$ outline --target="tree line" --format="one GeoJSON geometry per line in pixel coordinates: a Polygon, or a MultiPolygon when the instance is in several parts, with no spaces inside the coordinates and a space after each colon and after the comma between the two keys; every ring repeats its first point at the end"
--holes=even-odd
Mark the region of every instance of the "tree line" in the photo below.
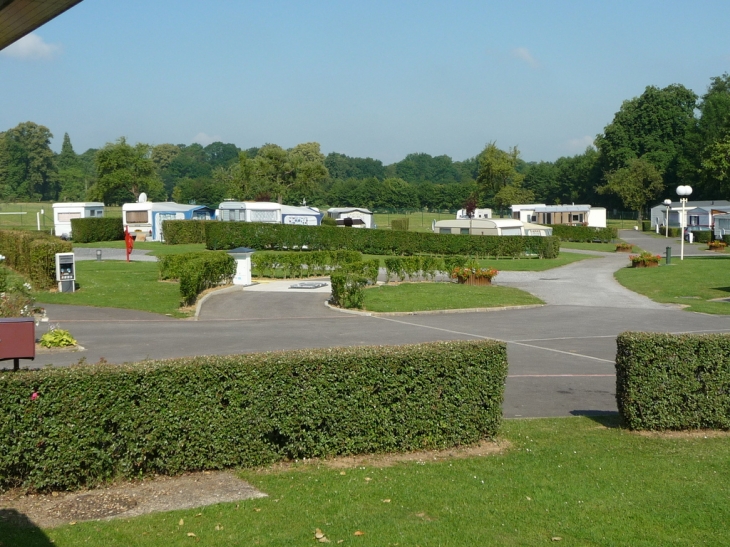
{"type": "Polygon", "coordinates": [[[724,199],[730,196],[730,74],[712,78],[705,94],[701,97],[678,83],[663,88],[648,86],[640,96],[624,101],[611,121],[583,153],[554,161],[524,162],[517,147],[502,149],[490,142],[475,157],[456,162],[451,157],[416,153],[388,166],[373,158],[357,158],[334,152],[325,156],[316,142],[303,143],[287,150],[273,143],[243,150],[232,143],[131,145],[123,137],[102,147],[76,154],[67,133],[58,155],[50,149],[51,130],[30,121],[0,133],[0,201],[60,200],[65,201],[95,200],[114,205],[136,200],[143,191],[154,201],[170,200],[215,205],[226,199],[251,200],[277,200],[283,203],[322,206],[360,206],[378,210],[389,209],[449,210],[486,206],[503,209],[514,203],[537,202],[552,204],[578,202],[640,212],[660,196],[673,195],[674,186],[685,183],[694,187],[694,199],[724,199]]]}

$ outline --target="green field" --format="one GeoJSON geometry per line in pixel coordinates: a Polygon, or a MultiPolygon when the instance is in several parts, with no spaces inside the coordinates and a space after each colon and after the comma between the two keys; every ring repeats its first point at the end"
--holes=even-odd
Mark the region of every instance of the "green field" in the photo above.
{"type": "Polygon", "coordinates": [[[544,304],[542,300],[524,291],[515,288],[495,286],[470,286],[446,282],[436,283],[403,283],[396,285],[382,285],[366,289],[364,293],[364,310],[376,312],[407,312],[454,309],[487,308],[510,306],[544,304]]]}
{"type": "Polygon", "coordinates": [[[730,298],[730,256],[721,255],[716,257],[688,257],[681,261],[675,256],[670,266],[662,265],[655,268],[623,268],[614,274],[616,279],[627,288],[659,302],[685,305],[689,311],[717,314],[730,314],[730,302],[711,302],[712,299],[730,298]]]}
{"type": "Polygon", "coordinates": [[[434,461],[431,457],[381,468],[365,462],[355,466],[335,468],[315,462],[241,473],[245,479],[269,495],[265,498],[118,520],[83,522],[48,530],[14,527],[0,519],[0,537],[5,545],[76,547],[80,545],[101,546],[171,547],[196,545],[261,546],[315,545],[314,530],[320,528],[333,545],[386,546],[512,546],[535,545],[654,547],[658,546],[727,545],[726,524],[730,516],[727,494],[730,448],[727,435],[707,434],[638,435],[616,427],[615,418],[565,418],[504,421],[499,438],[505,448],[499,453],[434,461]]]}

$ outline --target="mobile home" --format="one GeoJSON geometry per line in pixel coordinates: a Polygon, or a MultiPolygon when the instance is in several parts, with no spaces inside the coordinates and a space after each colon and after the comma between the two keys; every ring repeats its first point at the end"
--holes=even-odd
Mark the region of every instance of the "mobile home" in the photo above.
{"type": "Polygon", "coordinates": [[[521,236],[525,235],[538,236],[548,236],[552,235],[552,228],[528,223],[513,219],[472,219],[468,220],[460,219],[446,220],[434,221],[432,227],[433,232],[441,234],[470,235],[513,236],[521,236]]]}
{"type": "MultiPolygon", "coordinates": [[[[488,208],[475,208],[472,219],[492,219],[492,209],[488,208]]],[[[469,217],[466,209],[459,209],[456,214],[456,219],[469,219],[469,217]]]]}
{"type": "Polygon", "coordinates": [[[285,224],[306,225],[313,226],[320,225],[323,214],[317,208],[303,206],[297,207],[268,202],[226,201],[219,204],[217,219],[224,221],[233,221],[256,222],[285,224]]]}
{"type": "Polygon", "coordinates": [[[99,202],[71,202],[67,203],[56,203],[52,204],[54,224],[54,234],[59,237],[66,238],[71,237],[72,230],[71,225],[71,220],[78,218],[98,218],[104,216],[104,204],[99,202]]]}
{"type": "Polygon", "coordinates": [[[553,205],[531,204],[533,205],[512,205],[512,212],[513,218],[543,225],[567,225],[588,226],[602,228],[607,227],[606,214],[606,209],[601,207],[594,207],[585,204],[553,205]]]}
{"type": "Polygon", "coordinates": [[[123,224],[131,234],[136,236],[138,240],[164,241],[162,223],[166,220],[210,220],[214,218],[214,210],[204,205],[188,205],[171,202],[158,202],[140,201],[140,202],[123,204],[123,224]]]}

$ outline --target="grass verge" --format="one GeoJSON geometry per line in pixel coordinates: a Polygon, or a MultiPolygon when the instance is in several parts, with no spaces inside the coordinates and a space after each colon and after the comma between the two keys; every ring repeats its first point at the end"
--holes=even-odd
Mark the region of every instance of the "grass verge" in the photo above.
{"type": "Polygon", "coordinates": [[[87,306],[132,309],[181,317],[186,315],[179,312],[180,299],[179,284],[175,282],[158,282],[159,271],[157,262],[93,261],[80,261],[76,263],[78,290],[73,293],[59,293],[39,292],[34,295],[39,303],[80,305],[87,306]]]}
{"type": "Polygon", "coordinates": [[[367,465],[340,469],[316,463],[243,473],[244,478],[268,494],[266,498],[110,521],[83,522],[46,531],[12,527],[0,519],[0,535],[6,545],[48,546],[102,545],[106,546],[269,545],[315,545],[314,532],[319,527],[333,545],[385,546],[390,545],[508,546],[553,544],[566,545],[630,545],[637,547],[664,545],[721,545],[726,543],[725,524],[730,516],[726,479],[730,450],[729,437],[702,434],[642,435],[620,430],[610,418],[571,418],[505,421],[501,437],[512,444],[504,453],[479,457],[400,463],[380,468],[367,465]]]}
{"type": "Polygon", "coordinates": [[[675,257],[670,266],[662,265],[657,268],[623,268],[614,274],[619,283],[631,290],[644,295],[657,302],[688,305],[687,311],[715,314],[730,314],[730,302],[710,302],[711,299],[730,297],[730,256],[720,256],[716,257],[688,257],[681,261],[675,257]]]}
{"type": "Polygon", "coordinates": [[[452,283],[403,283],[396,285],[382,285],[364,290],[364,310],[376,312],[405,312],[456,309],[501,307],[522,305],[543,304],[542,300],[524,291],[515,288],[495,286],[471,286],[452,283]]]}

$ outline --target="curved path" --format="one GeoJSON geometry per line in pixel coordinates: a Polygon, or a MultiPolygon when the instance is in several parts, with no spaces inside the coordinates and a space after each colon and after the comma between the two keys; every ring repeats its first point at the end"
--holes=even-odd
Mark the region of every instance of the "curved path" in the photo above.
{"type": "Polygon", "coordinates": [[[89,363],[103,358],[111,363],[195,355],[243,353],[286,349],[362,345],[418,343],[425,341],[492,338],[507,341],[510,366],[504,409],[505,416],[553,416],[616,412],[614,364],[616,334],[628,330],[668,332],[730,332],[730,316],[712,316],[681,311],[673,306],[657,304],[618,285],[611,274],[628,263],[628,256],[606,253],[600,258],[589,259],[544,272],[500,272],[497,283],[522,288],[540,296],[549,304],[539,308],[480,313],[457,313],[396,316],[373,316],[345,313],[324,307],[327,293],[296,291],[276,283],[218,295],[214,294],[204,302],[198,321],[180,320],[141,312],[48,305],[50,321],[70,330],[87,350],[78,354],[66,353],[39,356],[32,366],[70,364],[84,356],[89,363]]]}

